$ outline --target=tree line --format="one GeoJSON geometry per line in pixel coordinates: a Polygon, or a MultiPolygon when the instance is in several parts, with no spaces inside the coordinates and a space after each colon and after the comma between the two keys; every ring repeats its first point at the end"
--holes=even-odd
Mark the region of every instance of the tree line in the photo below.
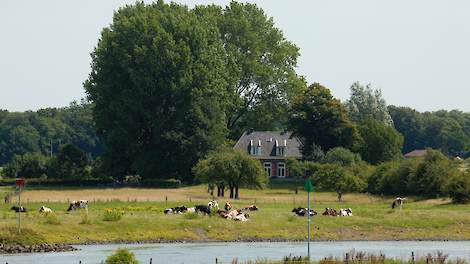
{"type": "MultiPolygon", "coordinates": [[[[49,177],[65,177],[87,172],[92,177],[109,176],[121,181],[128,175],[137,175],[143,179],[178,179],[191,183],[196,179],[219,187],[228,186],[232,196],[237,196],[238,187],[249,186],[258,187],[262,186],[260,164],[240,163],[245,157],[220,146],[230,146],[246,129],[273,130],[289,129],[303,142],[302,155],[312,174],[325,181],[342,177],[357,191],[369,185],[369,176],[363,176],[369,167],[400,161],[404,152],[427,147],[438,149],[448,156],[470,156],[470,114],[457,111],[418,112],[410,108],[387,106],[380,90],[357,82],[351,85],[351,96],[345,103],[333,97],[329,88],[318,83],[307,84],[304,77],[296,73],[299,47],[287,40],[271,19],[256,4],[232,2],[224,7],[216,5],[199,5],[192,9],[176,3],[165,4],[162,0],[149,4],[138,3],[120,8],[114,15],[112,23],[103,29],[97,45],[91,54],[92,68],[88,78],[84,83],[87,99],[64,108],[51,108],[22,113],[0,112],[0,163],[8,175],[24,174],[28,166],[44,167],[41,173],[49,177]],[[218,167],[223,160],[228,169],[246,169],[245,174],[233,171],[224,178],[218,167]],[[71,168],[57,168],[63,163],[56,160],[61,156],[70,160],[71,168]],[[43,158],[51,151],[58,157],[43,158]],[[313,173],[318,166],[323,169],[313,173]]],[[[331,180],[326,186],[343,181],[331,180]]],[[[338,190],[339,197],[347,190],[338,190]]]]}

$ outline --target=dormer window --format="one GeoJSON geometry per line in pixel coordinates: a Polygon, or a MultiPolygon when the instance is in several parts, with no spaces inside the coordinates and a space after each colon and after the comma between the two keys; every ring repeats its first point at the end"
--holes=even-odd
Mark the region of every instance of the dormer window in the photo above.
{"type": "Polygon", "coordinates": [[[257,155],[257,156],[261,155],[261,140],[258,140],[256,143],[252,140],[250,140],[250,154],[253,155],[257,155]]]}
{"type": "Polygon", "coordinates": [[[285,151],[287,143],[287,140],[284,140],[283,144],[279,144],[279,142],[277,139],[275,143],[275,148],[276,156],[285,156],[285,151]]]}

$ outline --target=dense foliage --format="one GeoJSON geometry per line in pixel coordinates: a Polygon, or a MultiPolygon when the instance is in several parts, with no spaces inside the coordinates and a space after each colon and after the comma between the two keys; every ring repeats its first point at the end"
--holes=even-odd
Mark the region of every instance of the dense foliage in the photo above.
{"type": "Polygon", "coordinates": [[[307,159],[315,153],[316,146],[319,146],[323,151],[327,151],[332,148],[340,146],[348,148],[353,148],[358,141],[359,137],[356,126],[349,120],[348,115],[345,108],[341,102],[333,97],[329,89],[317,83],[308,87],[305,91],[292,100],[291,116],[289,121],[290,127],[294,134],[300,138],[303,144],[302,153],[307,159]]]}
{"type": "Polygon", "coordinates": [[[103,145],[95,132],[91,111],[93,106],[83,101],[79,103],[73,101],[69,107],[59,108],[51,108],[41,109],[35,112],[29,111],[21,113],[17,112],[0,111],[0,166],[6,163],[12,159],[14,155],[23,155],[29,153],[39,153],[45,155],[51,154],[49,152],[57,153],[62,144],[71,144],[81,149],[91,157],[96,157],[102,153],[103,145]]]}
{"type": "Polygon", "coordinates": [[[139,263],[136,259],[134,254],[128,250],[126,249],[120,248],[115,251],[112,255],[108,256],[106,260],[101,263],[106,264],[137,264],[139,263]]]}
{"type": "Polygon", "coordinates": [[[445,154],[453,156],[459,155],[463,157],[470,157],[470,114],[455,110],[449,111],[442,110],[434,112],[427,112],[421,113],[409,107],[403,107],[389,106],[389,110],[396,128],[404,137],[404,143],[403,152],[406,153],[416,149],[423,149],[427,147],[440,150],[445,154]]]}

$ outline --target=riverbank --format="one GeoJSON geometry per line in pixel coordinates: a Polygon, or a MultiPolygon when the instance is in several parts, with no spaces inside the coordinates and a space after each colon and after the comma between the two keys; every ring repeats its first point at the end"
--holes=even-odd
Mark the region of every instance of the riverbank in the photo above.
{"type": "MultiPolygon", "coordinates": [[[[126,197],[121,189],[93,190],[96,196],[89,190],[76,190],[68,191],[53,190],[53,198],[62,195],[59,199],[90,199],[88,214],[84,210],[66,213],[67,202],[41,202],[32,198],[47,195],[48,190],[25,192],[25,206],[31,211],[22,215],[22,227],[28,235],[18,236],[16,231],[17,214],[9,210],[10,205],[0,204],[0,244],[11,245],[67,244],[136,243],[156,243],[173,242],[178,243],[227,241],[268,242],[299,241],[306,241],[306,218],[294,216],[291,211],[293,207],[306,206],[306,193],[300,192],[297,196],[289,189],[270,189],[261,191],[241,190],[242,199],[231,202],[236,209],[255,203],[261,210],[250,212],[249,222],[230,221],[216,216],[207,216],[190,214],[176,215],[164,215],[163,210],[167,207],[184,205],[189,206],[207,203],[211,197],[205,192],[204,185],[190,188],[131,190],[127,193],[129,199],[118,200],[114,197],[126,197]],[[116,221],[106,221],[104,214],[108,208],[116,208],[123,215],[116,221]],[[42,215],[37,210],[43,204],[53,209],[53,215],[42,215]],[[135,201],[131,195],[140,192],[148,196],[149,201],[135,201]],[[110,197],[104,197],[102,193],[109,193],[110,197]]],[[[447,200],[415,200],[410,196],[402,210],[394,210],[390,209],[391,199],[360,194],[346,194],[344,203],[338,203],[334,193],[312,193],[312,208],[321,213],[325,207],[353,209],[353,217],[331,217],[319,215],[313,217],[311,227],[312,241],[371,241],[402,240],[406,241],[429,240],[437,241],[456,240],[470,240],[470,206],[449,204],[447,200]]],[[[226,199],[219,199],[220,204],[224,203],[226,199]]]]}

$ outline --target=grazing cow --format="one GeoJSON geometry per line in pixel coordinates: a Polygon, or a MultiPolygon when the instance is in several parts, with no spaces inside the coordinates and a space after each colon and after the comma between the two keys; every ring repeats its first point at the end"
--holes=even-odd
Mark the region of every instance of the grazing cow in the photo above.
{"type": "Polygon", "coordinates": [[[398,207],[401,209],[403,206],[403,204],[406,199],[406,198],[397,197],[392,204],[392,209],[394,209],[398,207]]]}
{"type": "Polygon", "coordinates": [[[40,213],[46,213],[46,214],[54,212],[52,211],[53,210],[49,208],[44,206],[41,206],[41,208],[39,210],[40,213]]]}
{"type": "Polygon", "coordinates": [[[350,208],[345,209],[341,208],[339,211],[339,216],[350,216],[354,215],[352,213],[352,209],[350,208]]]}
{"type": "Polygon", "coordinates": [[[16,206],[12,206],[11,209],[12,210],[16,212],[17,213],[23,213],[27,212],[27,209],[25,207],[21,206],[20,207],[16,206]]]}
{"type": "Polygon", "coordinates": [[[81,200],[77,201],[73,201],[71,202],[67,211],[70,211],[80,209],[87,208],[88,204],[88,201],[86,200],[81,200]]]}
{"type": "Polygon", "coordinates": [[[232,205],[227,201],[224,206],[225,211],[230,211],[232,209],[232,205]]]}
{"type": "Polygon", "coordinates": [[[248,206],[247,206],[243,209],[246,210],[253,211],[257,211],[258,209],[259,208],[255,205],[250,205],[248,206]]]}
{"type": "MultiPolygon", "coordinates": [[[[298,207],[299,208],[294,208],[292,211],[295,215],[300,216],[308,216],[308,208],[304,208],[298,207]]],[[[309,212],[310,216],[318,215],[317,214],[317,212],[312,209],[310,209],[310,214],[309,212]]]]}
{"type": "Polygon", "coordinates": [[[338,212],[335,209],[331,208],[325,208],[325,210],[322,214],[322,215],[327,216],[338,216],[338,212]]]}
{"type": "Polygon", "coordinates": [[[190,213],[195,213],[196,211],[195,212],[195,207],[189,207],[188,209],[187,207],[187,212],[190,213]]]}
{"type": "Polygon", "coordinates": [[[209,214],[210,216],[211,212],[211,208],[210,206],[202,205],[196,205],[195,208],[195,212],[198,213],[200,212],[204,214],[209,214]]]}
{"type": "Polygon", "coordinates": [[[165,209],[164,212],[166,214],[180,214],[184,213],[189,209],[184,206],[179,206],[181,207],[177,207],[169,208],[165,209]]]}

